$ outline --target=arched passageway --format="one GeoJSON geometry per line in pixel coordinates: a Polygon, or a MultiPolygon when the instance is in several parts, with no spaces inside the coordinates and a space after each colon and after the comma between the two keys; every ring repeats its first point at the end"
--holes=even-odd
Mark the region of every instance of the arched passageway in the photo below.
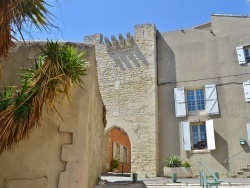
{"type": "Polygon", "coordinates": [[[108,131],[107,134],[109,134],[109,145],[108,149],[109,155],[108,161],[109,159],[109,171],[111,171],[121,173],[130,173],[131,171],[131,145],[130,140],[126,132],[122,129],[116,126],[115,126],[108,131]],[[118,160],[119,162],[119,164],[117,169],[113,168],[114,165],[111,164],[118,160]]]}

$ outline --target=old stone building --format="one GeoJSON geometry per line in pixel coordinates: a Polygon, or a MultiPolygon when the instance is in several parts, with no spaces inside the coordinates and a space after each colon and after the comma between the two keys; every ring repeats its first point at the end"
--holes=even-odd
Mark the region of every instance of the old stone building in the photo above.
{"type": "Polygon", "coordinates": [[[153,24],[136,25],[134,37],[127,33],[126,38],[122,35],[103,38],[100,34],[85,37],[84,43],[94,43],[97,60],[99,88],[107,110],[107,132],[114,126],[123,129],[128,135],[131,142],[131,170],[138,173],[140,177],[163,175],[163,159],[172,155],[180,155],[184,161],[190,161],[193,166],[193,170],[196,171],[196,161],[202,159],[212,169],[223,175],[228,174],[225,162],[229,158],[240,152],[244,154],[243,150],[248,144],[241,144],[240,140],[245,140],[249,143],[250,131],[249,80],[250,80],[249,51],[250,37],[249,33],[250,23],[250,17],[246,16],[226,15],[211,15],[211,22],[193,28],[176,31],[172,31],[164,33],[157,31],[153,24]]]}
{"type": "Polygon", "coordinates": [[[98,34],[89,37],[85,37],[84,43],[92,43],[96,44],[96,56],[100,91],[105,105],[107,109],[107,131],[116,126],[122,128],[129,136],[131,144],[131,170],[141,175],[156,176],[158,171],[158,133],[157,82],[156,49],[156,30],[154,25],[149,24],[139,25],[135,27],[135,36],[133,37],[127,32],[126,39],[120,34],[118,41],[113,35],[110,42],[107,37],[104,44],[102,40],[102,35],[98,34]]]}

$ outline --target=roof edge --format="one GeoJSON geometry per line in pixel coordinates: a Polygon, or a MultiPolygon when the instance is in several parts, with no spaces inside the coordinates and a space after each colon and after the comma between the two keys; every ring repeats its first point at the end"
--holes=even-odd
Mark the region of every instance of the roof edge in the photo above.
{"type": "Polygon", "coordinates": [[[227,14],[212,14],[211,16],[225,17],[239,17],[246,18],[250,18],[250,16],[248,15],[241,15],[227,14]]]}

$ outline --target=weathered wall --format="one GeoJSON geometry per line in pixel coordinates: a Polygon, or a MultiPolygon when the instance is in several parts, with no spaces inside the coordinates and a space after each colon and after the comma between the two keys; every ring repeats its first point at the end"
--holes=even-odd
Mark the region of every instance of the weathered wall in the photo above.
{"type": "Polygon", "coordinates": [[[191,160],[195,171],[197,160],[201,159],[207,163],[212,170],[217,171],[222,175],[226,175],[226,170],[224,165],[224,161],[231,156],[239,152],[243,149],[238,140],[242,138],[247,139],[246,123],[250,121],[250,105],[245,101],[242,83],[249,79],[250,66],[242,66],[238,64],[236,49],[237,46],[250,43],[249,29],[250,27],[250,17],[239,17],[217,16],[211,16],[213,33],[204,30],[188,29],[158,34],[158,59],[159,105],[160,159],[160,171],[162,175],[163,161],[164,158],[173,154],[181,155],[184,160],[191,160]],[[203,86],[206,84],[217,84],[217,89],[220,113],[219,115],[209,116],[206,118],[214,120],[216,150],[206,153],[199,152],[199,153],[186,152],[182,151],[181,144],[181,139],[179,136],[179,123],[182,121],[189,121],[190,117],[180,118],[175,118],[174,95],[174,87],[196,87],[203,86]]]}
{"type": "MultiPolygon", "coordinates": [[[[8,151],[3,153],[0,157],[0,187],[15,188],[74,188],[89,188],[94,187],[102,171],[106,169],[104,157],[107,153],[101,149],[108,146],[108,140],[104,139],[103,108],[103,104],[99,92],[97,80],[97,76],[94,49],[92,45],[79,44],[75,44],[80,51],[86,50],[89,64],[88,76],[83,78],[85,90],[78,88],[73,89],[72,105],[65,99],[59,101],[63,104],[57,108],[64,120],[63,122],[56,113],[52,115],[48,114],[44,111],[41,128],[37,128],[33,129],[28,139],[21,142],[15,147],[13,152],[8,151]]],[[[32,67],[31,58],[35,57],[38,52],[37,48],[37,44],[26,46],[19,46],[14,53],[11,54],[11,62],[3,64],[3,79],[7,79],[9,83],[18,83],[19,78],[16,74],[20,71],[16,67],[32,67]]]]}
{"type": "Polygon", "coordinates": [[[157,82],[156,77],[157,73],[156,64],[156,33],[155,26],[150,24],[148,24],[135,26],[135,35],[131,41],[129,34],[125,41],[121,38],[117,41],[115,37],[111,37],[111,42],[105,37],[105,45],[102,41],[102,36],[99,34],[91,36],[85,37],[85,42],[96,44],[96,53],[100,91],[105,105],[107,109],[107,126],[106,130],[110,129],[114,126],[120,127],[125,130],[129,137],[131,142],[131,170],[138,173],[140,177],[151,176],[156,176],[158,169],[158,146],[157,89],[157,82]]]}

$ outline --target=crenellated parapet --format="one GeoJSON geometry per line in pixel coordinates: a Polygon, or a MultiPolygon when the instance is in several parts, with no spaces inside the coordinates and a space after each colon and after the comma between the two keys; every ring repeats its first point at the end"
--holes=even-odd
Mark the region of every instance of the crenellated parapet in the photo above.
{"type": "Polygon", "coordinates": [[[101,33],[97,33],[99,34],[95,34],[90,36],[85,36],[84,39],[84,43],[93,44],[98,44],[103,42],[103,35],[101,33]]]}
{"type": "Polygon", "coordinates": [[[107,38],[109,37],[104,37],[104,39],[105,45],[108,50],[112,50],[128,48],[132,47],[133,43],[133,38],[129,32],[127,33],[126,34],[126,40],[121,33],[120,35],[119,33],[118,37],[118,41],[114,35],[111,36],[111,41],[107,38]]]}

